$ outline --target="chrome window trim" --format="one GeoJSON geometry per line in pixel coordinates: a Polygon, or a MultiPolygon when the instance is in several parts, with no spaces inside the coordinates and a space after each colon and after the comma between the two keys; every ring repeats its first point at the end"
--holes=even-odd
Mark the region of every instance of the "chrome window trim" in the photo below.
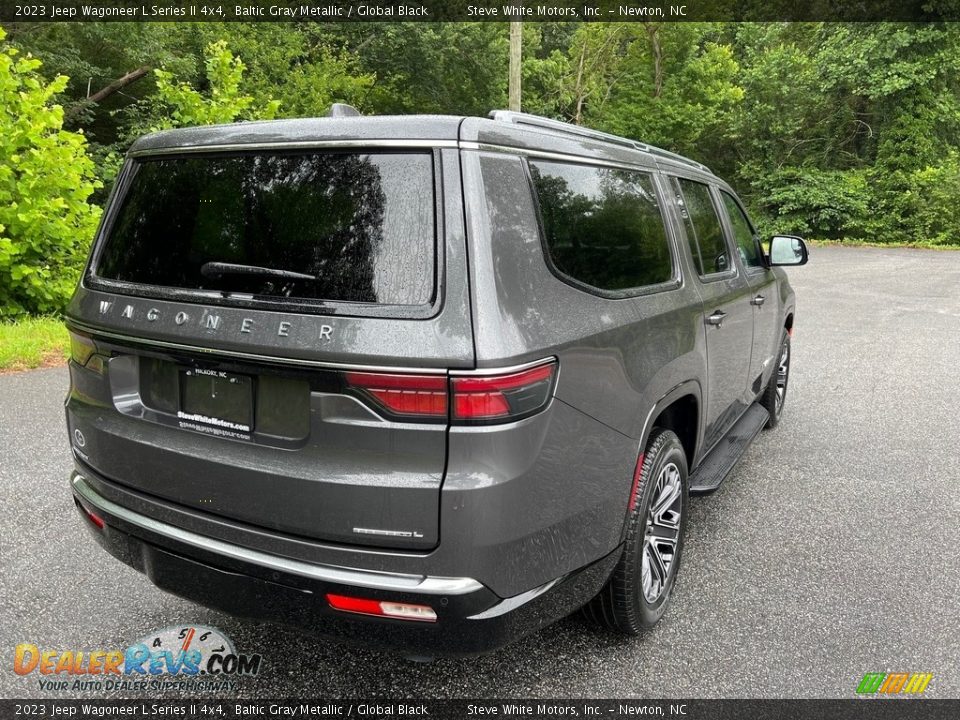
{"type": "Polygon", "coordinates": [[[209,552],[274,570],[322,581],[379,590],[437,595],[463,595],[482,589],[484,585],[471,578],[431,576],[378,572],[349,568],[308,563],[247,548],[200,535],[153,519],[118,505],[96,493],[80,473],[74,473],[71,483],[75,493],[93,507],[132,525],[175,541],[209,552]]]}
{"type": "Polygon", "coordinates": [[[137,149],[127,153],[128,158],[137,158],[183,154],[255,151],[264,150],[294,150],[336,148],[340,147],[347,148],[417,148],[421,149],[444,148],[457,148],[459,143],[455,140],[423,140],[400,139],[342,140],[285,141],[215,144],[206,144],[137,149]]]}

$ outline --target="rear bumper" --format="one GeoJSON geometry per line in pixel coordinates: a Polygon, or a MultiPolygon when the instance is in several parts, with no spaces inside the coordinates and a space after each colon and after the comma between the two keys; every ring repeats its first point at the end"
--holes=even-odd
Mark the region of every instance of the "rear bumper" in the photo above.
{"type": "Polygon", "coordinates": [[[101,496],[80,473],[74,473],[71,484],[74,496],[96,541],[115,557],[143,573],[159,588],[196,602],[243,617],[286,623],[319,635],[385,650],[424,656],[481,654],[498,648],[554,622],[583,605],[600,590],[616,562],[619,549],[585,567],[512,598],[501,598],[472,578],[423,576],[378,572],[309,563],[205,537],[130,510],[101,496]],[[434,609],[438,620],[432,623],[353,615],[331,609],[326,599],[327,593],[426,605],[434,609]],[[83,508],[94,511],[105,523],[101,530],[87,520],[83,508]]]}

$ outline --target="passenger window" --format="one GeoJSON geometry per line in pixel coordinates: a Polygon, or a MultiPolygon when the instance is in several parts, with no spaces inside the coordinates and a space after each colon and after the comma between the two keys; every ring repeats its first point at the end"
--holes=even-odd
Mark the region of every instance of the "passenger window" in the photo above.
{"type": "Polygon", "coordinates": [[[681,215],[684,219],[689,244],[698,272],[701,277],[726,271],[730,268],[730,259],[720,220],[717,214],[707,185],[686,179],[677,179],[680,190],[677,200],[681,215]]]}
{"type": "Polygon", "coordinates": [[[605,291],[622,291],[662,284],[674,278],[672,257],[661,211],[651,175],[643,172],[550,162],[530,162],[531,172],[539,203],[549,258],[558,272],[581,284],[605,291]]]}
{"type": "Polygon", "coordinates": [[[763,267],[763,261],[756,235],[748,219],[739,205],[726,191],[719,191],[729,217],[734,236],[744,267],[763,267]]]}

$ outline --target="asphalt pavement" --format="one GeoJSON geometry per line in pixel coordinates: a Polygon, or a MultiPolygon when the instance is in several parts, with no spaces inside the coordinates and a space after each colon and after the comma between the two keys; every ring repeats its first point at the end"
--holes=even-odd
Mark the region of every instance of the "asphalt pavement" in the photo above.
{"type": "Polygon", "coordinates": [[[111,558],[87,536],[67,488],[71,464],[62,415],[68,373],[60,368],[0,376],[0,494],[0,697],[78,697],[85,693],[40,691],[36,673],[22,678],[12,671],[14,646],[22,641],[57,650],[118,649],[158,628],[199,623],[219,628],[244,652],[263,654],[263,670],[225,695],[248,697],[428,698],[571,697],[851,697],[864,672],[933,672],[928,697],[960,696],[960,252],[819,247],[812,250],[810,263],[789,273],[798,296],[790,386],[781,427],[761,435],[716,495],[693,499],[683,566],[670,610],[655,630],[636,640],[610,636],[574,616],[487,657],[414,664],[397,657],[332,644],[283,626],[236,619],[158,591],[141,575],[111,558]]]}

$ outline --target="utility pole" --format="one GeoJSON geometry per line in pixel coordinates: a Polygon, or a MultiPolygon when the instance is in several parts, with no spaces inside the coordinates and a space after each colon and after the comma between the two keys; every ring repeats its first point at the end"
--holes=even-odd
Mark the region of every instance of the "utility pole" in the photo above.
{"type": "Polygon", "coordinates": [[[509,75],[508,98],[509,110],[517,112],[521,111],[521,67],[522,23],[517,21],[510,21],[509,63],[509,75]]]}

